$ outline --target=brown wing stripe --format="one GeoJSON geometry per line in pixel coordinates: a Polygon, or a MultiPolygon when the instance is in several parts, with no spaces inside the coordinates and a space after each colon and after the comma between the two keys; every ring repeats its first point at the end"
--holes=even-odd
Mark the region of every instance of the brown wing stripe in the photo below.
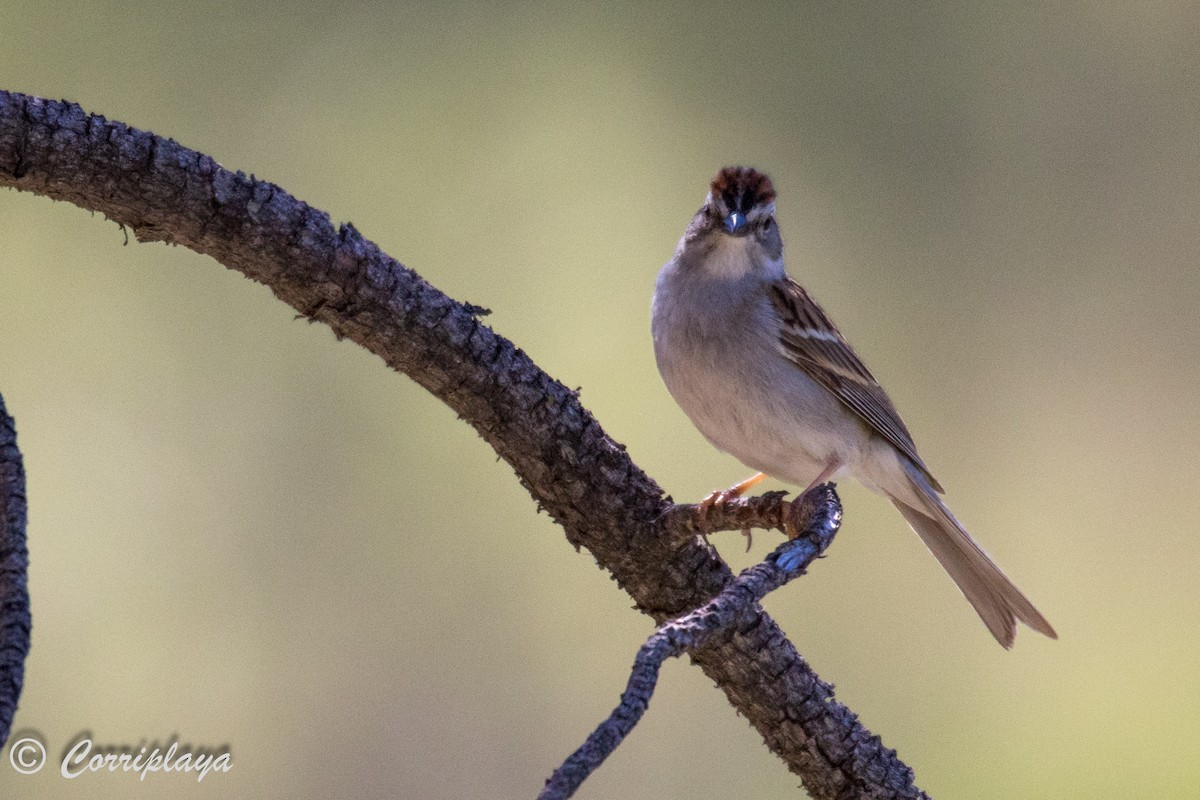
{"type": "Polygon", "coordinates": [[[784,353],[815,380],[833,394],[872,429],[913,462],[929,479],[933,486],[938,485],[917,453],[910,432],[881,386],[816,302],[796,283],[789,279],[785,284],[770,286],[771,300],[779,312],[780,319],[789,321],[780,330],[779,339],[784,353]]]}

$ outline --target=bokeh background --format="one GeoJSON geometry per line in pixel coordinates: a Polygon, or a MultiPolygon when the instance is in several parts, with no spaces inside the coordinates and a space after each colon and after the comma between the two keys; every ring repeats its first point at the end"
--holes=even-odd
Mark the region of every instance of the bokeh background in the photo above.
{"type": "MultiPolygon", "coordinates": [[[[56,98],[169,137],[277,184],[359,230],[452,296],[493,308],[490,324],[581,395],[604,426],[676,498],[693,499],[745,476],[746,469],[708,447],[669,398],[654,369],[647,324],[652,283],[720,165],[751,163],[774,175],[790,268],[825,305],[889,389],[960,516],[1059,629],[1058,643],[1022,631],[1013,652],[1002,651],[887,502],[846,484],[847,522],[828,559],[766,603],[800,650],[936,797],[1191,797],[1200,781],[1200,603],[1198,596],[1200,325],[1200,11],[1193,3],[905,4],[641,4],[94,2],[3,0],[0,87],[56,98]]],[[[187,250],[129,243],[115,224],[66,204],[0,191],[0,388],[15,416],[28,470],[34,643],[16,727],[40,731],[53,755],[83,729],[111,745],[167,738],[232,748],[234,771],[202,781],[178,775],[20,776],[0,761],[3,797],[533,797],[547,774],[613,706],[649,623],[586,554],[576,553],[472,431],[407,379],[279,303],[265,289],[187,250]]],[[[671,663],[642,726],[581,790],[580,798],[797,797],[797,783],[696,668],[671,663]]],[[[760,533],[749,556],[735,533],[716,542],[735,568],[760,559],[777,537],[760,533]]]]}

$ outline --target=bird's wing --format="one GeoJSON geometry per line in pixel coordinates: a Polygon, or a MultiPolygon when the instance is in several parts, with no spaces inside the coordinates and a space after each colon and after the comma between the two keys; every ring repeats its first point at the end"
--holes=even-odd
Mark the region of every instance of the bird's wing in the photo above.
{"type": "Polygon", "coordinates": [[[780,319],[779,345],[785,357],[817,383],[832,393],[847,407],[862,419],[875,433],[884,438],[918,467],[937,490],[942,491],[917,453],[911,434],[883,389],[825,313],[798,283],[788,278],[783,282],[770,285],[770,297],[780,319]]]}

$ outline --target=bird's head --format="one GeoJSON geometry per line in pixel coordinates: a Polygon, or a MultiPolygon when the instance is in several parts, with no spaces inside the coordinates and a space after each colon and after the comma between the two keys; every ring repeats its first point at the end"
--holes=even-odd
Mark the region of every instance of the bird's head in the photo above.
{"type": "Polygon", "coordinates": [[[704,204],[694,217],[681,242],[680,252],[693,267],[702,269],[716,276],[735,278],[759,271],[775,274],[782,271],[782,243],[775,215],[775,191],[769,176],[749,167],[726,167],[718,172],[712,181],[704,204]]]}

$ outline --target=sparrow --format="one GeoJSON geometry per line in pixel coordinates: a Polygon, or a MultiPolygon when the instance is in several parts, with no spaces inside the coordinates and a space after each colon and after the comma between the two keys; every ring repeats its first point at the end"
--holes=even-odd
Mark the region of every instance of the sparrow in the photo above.
{"type": "Polygon", "coordinates": [[[767,476],[808,489],[846,474],[887,497],[937,558],[1000,644],[1009,649],[1014,642],[1017,620],[1051,638],[1058,638],[1050,624],[966,531],[941,499],[943,490],[918,453],[911,434],[886,393],[821,307],[785,270],[782,240],[775,211],[776,192],[768,176],[750,167],[723,168],[712,181],[705,202],[686,229],[672,257],[658,275],[652,303],[652,335],[657,366],[670,393],[698,430],[715,446],[758,472],[754,477],[708,497],[702,507],[736,498],[767,476]]]}

